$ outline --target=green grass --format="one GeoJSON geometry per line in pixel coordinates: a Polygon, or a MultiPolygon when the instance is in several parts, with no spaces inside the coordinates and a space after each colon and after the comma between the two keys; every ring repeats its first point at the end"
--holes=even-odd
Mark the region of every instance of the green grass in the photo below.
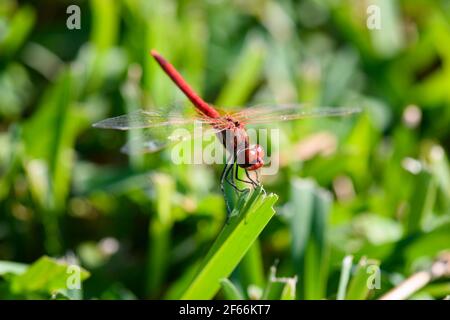
{"type": "Polygon", "coordinates": [[[275,213],[273,206],[278,197],[273,194],[266,195],[263,189],[260,187],[242,196],[238,199],[236,207],[231,214],[229,220],[206,255],[204,261],[199,267],[199,271],[190,285],[181,297],[181,299],[212,299],[220,288],[220,283],[221,279],[227,278],[237,265],[275,213]]]}
{"type": "MultiPolygon", "coordinates": [[[[0,260],[0,299],[133,299],[137,298],[166,299],[197,297],[212,299],[378,299],[416,271],[427,269],[442,252],[450,249],[450,90],[450,11],[446,1],[375,1],[382,8],[382,31],[366,28],[367,7],[344,1],[201,1],[87,0],[77,1],[82,13],[80,30],[67,30],[66,3],[4,0],[0,1],[0,260]],[[359,106],[364,112],[351,117],[329,119],[320,118],[260,127],[279,130],[280,142],[276,147],[264,146],[269,156],[280,152],[280,168],[275,175],[261,177],[268,197],[258,192],[244,196],[237,205],[234,217],[226,224],[226,209],[219,185],[221,164],[173,164],[170,147],[153,154],[122,154],[119,149],[127,143],[136,151],[142,131],[127,133],[95,129],[90,125],[102,119],[142,108],[170,109],[176,104],[190,116],[193,108],[148,54],[154,48],[167,57],[206,100],[226,110],[263,103],[309,103],[313,105],[359,106]],[[67,290],[65,268],[74,263],[82,267],[81,290],[67,290]],[[379,268],[379,287],[366,287],[374,269],[379,268]]],[[[450,293],[446,279],[435,279],[409,298],[441,299],[450,293]]]]}

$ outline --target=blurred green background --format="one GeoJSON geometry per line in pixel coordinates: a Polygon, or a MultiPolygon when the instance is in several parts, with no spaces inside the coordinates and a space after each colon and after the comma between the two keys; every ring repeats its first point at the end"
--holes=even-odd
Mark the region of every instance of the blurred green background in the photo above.
{"type": "MultiPolygon", "coordinates": [[[[192,108],[148,54],[153,47],[163,54],[209,102],[228,108],[266,102],[310,102],[315,105],[359,105],[364,111],[355,117],[339,119],[311,119],[281,125],[281,168],[277,175],[263,177],[264,188],[280,197],[275,206],[276,214],[215,297],[228,298],[237,292],[245,298],[282,298],[290,295],[287,289],[267,291],[270,267],[278,260],[276,275],[297,283],[296,299],[342,298],[375,299],[415,272],[429,267],[435,257],[450,246],[450,167],[448,157],[450,146],[450,1],[347,0],[175,1],[150,0],[34,1],[1,0],[0,13],[0,299],[29,298],[80,298],[84,299],[178,298],[223,226],[226,217],[225,204],[219,188],[220,165],[172,165],[169,149],[153,154],[126,156],[119,151],[129,137],[126,133],[91,128],[91,123],[140,108],[168,107],[178,102],[192,108]],[[76,263],[84,267],[82,291],[66,289],[64,264],[76,263]],[[343,257],[353,255],[347,295],[338,294],[343,257]],[[74,4],[81,8],[81,29],[67,29],[67,6],[74,4]],[[381,30],[367,28],[367,7],[373,3],[381,9],[381,30]],[[382,277],[377,288],[366,288],[367,265],[379,265],[382,277]]],[[[409,298],[440,299],[450,294],[450,281],[439,278],[409,298]]]]}

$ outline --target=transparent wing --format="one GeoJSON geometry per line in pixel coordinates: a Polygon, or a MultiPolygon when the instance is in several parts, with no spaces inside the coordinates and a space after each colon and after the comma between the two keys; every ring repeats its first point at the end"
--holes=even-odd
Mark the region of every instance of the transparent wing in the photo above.
{"type": "Polygon", "coordinates": [[[286,104],[278,106],[270,105],[262,105],[248,108],[236,113],[231,114],[232,117],[245,123],[252,124],[262,124],[275,122],[301,119],[319,117],[347,116],[361,111],[361,109],[357,107],[312,107],[307,104],[286,104]]]}
{"type": "Polygon", "coordinates": [[[199,115],[193,117],[185,116],[178,112],[173,112],[169,113],[165,110],[155,110],[149,111],[143,110],[139,110],[134,112],[116,117],[105,119],[94,124],[93,127],[100,128],[123,130],[131,130],[129,142],[122,147],[121,151],[125,153],[146,153],[155,152],[160,150],[169,144],[185,140],[202,137],[219,133],[227,128],[227,122],[222,118],[213,119],[205,116],[199,115]]]}
{"type": "Polygon", "coordinates": [[[207,118],[197,117],[187,117],[177,113],[167,113],[167,111],[155,111],[137,110],[137,111],[127,114],[102,120],[94,124],[93,127],[100,128],[124,130],[169,126],[190,124],[196,121],[207,122],[207,118]]]}
{"type": "Polygon", "coordinates": [[[126,144],[121,147],[120,152],[127,154],[136,154],[153,153],[161,150],[167,146],[167,141],[156,139],[144,140],[137,138],[131,138],[126,144]]]}
{"type": "Polygon", "coordinates": [[[218,133],[227,129],[220,127],[211,127],[200,122],[196,122],[189,125],[177,126],[176,125],[170,126],[166,126],[157,128],[145,129],[140,132],[134,132],[128,141],[121,149],[122,153],[133,154],[152,153],[160,150],[171,144],[188,140],[201,138],[204,139],[211,139],[218,133]]]}

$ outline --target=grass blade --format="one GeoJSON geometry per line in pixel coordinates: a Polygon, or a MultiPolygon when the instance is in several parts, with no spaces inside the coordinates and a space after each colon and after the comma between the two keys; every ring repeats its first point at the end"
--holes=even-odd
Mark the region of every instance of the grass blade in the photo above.
{"type": "Polygon", "coordinates": [[[236,106],[241,105],[248,99],[258,83],[260,74],[262,71],[265,54],[265,48],[262,41],[257,37],[250,37],[247,44],[244,52],[230,75],[229,80],[221,92],[216,102],[216,105],[221,106],[236,106]]]}
{"type": "Polygon", "coordinates": [[[225,298],[229,300],[244,300],[243,294],[240,291],[230,280],[226,279],[222,279],[220,282],[225,298]]]}
{"type": "Polygon", "coordinates": [[[8,261],[4,261],[0,260],[0,276],[10,273],[13,274],[21,274],[25,272],[28,266],[25,264],[14,262],[8,261]]]}
{"type": "Polygon", "coordinates": [[[44,292],[51,293],[57,290],[66,290],[68,285],[72,280],[74,271],[78,273],[80,282],[86,280],[90,275],[90,273],[81,267],[72,268],[75,267],[65,262],[61,262],[47,256],[43,256],[27,268],[25,272],[15,276],[11,280],[11,289],[13,293],[20,294],[26,294],[32,292],[44,292]]]}
{"type": "Polygon", "coordinates": [[[276,277],[278,260],[271,266],[267,283],[261,298],[263,300],[296,300],[296,289],[298,277],[297,276],[291,277],[276,277]]]}
{"type": "Polygon", "coordinates": [[[60,76],[54,86],[49,89],[41,100],[38,110],[24,125],[23,129],[25,145],[25,170],[31,186],[31,193],[35,201],[43,211],[44,217],[44,225],[47,238],[46,243],[47,252],[57,254],[61,249],[61,237],[58,228],[57,216],[64,211],[67,197],[70,191],[70,182],[75,155],[73,147],[78,133],[82,127],[84,114],[77,110],[73,102],[75,94],[75,84],[72,76],[68,71],[64,71],[60,76]],[[40,139],[35,139],[38,132],[40,139]]]}
{"type": "Polygon", "coordinates": [[[92,35],[91,33],[92,41],[95,45],[100,51],[105,50],[114,45],[117,39],[119,22],[119,10],[117,2],[112,2],[104,0],[92,0],[90,1],[93,18],[92,35]]]}
{"type": "Polygon", "coordinates": [[[170,232],[173,223],[171,203],[175,187],[174,182],[170,176],[163,174],[155,174],[153,179],[156,191],[156,215],[152,220],[149,226],[149,249],[148,256],[147,279],[147,294],[152,297],[156,295],[161,285],[165,279],[169,256],[168,251],[170,248],[170,232]]]}
{"type": "Polygon", "coordinates": [[[299,287],[304,291],[300,292],[305,299],[321,299],[325,297],[326,281],[327,276],[326,249],[326,243],[325,239],[326,231],[326,222],[331,202],[331,197],[328,192],[317,187],[313,181],[297,179],[292,182],[291,189],[291,201],[288,207],[290,215],[291,232],[293,237],[292,246],[292,254],[297,274],[300,280],[299,287]]]}
{"type": "Polygon", "coordinates": [[[431,216],[437,193],[437,185],[433,175],[426,169],[420,172],[415,178],[416,182],[413,191],[410,196],[410,209],[405,222],[407,234],[411,234],[423,230],[429,217],[431,216]]]}
{"type": "Polygon", "coordinates": [[[363,257],[359,262],[355,272],[349,285],[348,291],[346,297],[347,300],[362,300],[367,299],[371,289],[371,283],[369,283],[371,275],[370,274],[370,266],[378,266],[380,262],[372,260],[368,260],[363,257]]]}
{"type": "Polygon", "coordinates": [[[7,57],[12,57],[15,52],[23,45],[32,29],[36,19],[36,15],[34,11],[30,6],[24,6],[20,8],[11,20],[9,26],[5,28],[7,32],[0,37],[0,55],[2,58],[7,57]]]}
{"type": "Polygon", "coordinates": [[[260,244],[257,239],[250,248],[244,257],[239,265],[239,277],[242,287],[247,289],[251,285],[255,285],[260,288],[264,288],[265,278],[262,257],[261,253],[260,244]]]}
{"type": "Polygon", "coordinates": [[[337,296],[337,300],[344,300],[346,295],[346,291],[350,276],[353,258],[353,257],[349,255],[344,258],[342,262],[342,266],[337,296]]]}
{"type": "Polygon", "coordinates": [[[220,280],[229,276],[261,232],[273,216],[275,212],[272,207],[279,197],[274,194],[265,195],[263,189],[260,187],[252,192],[242,195],[238,202],[237,209],[230,221],[224,228],[211,248],[200,268],[198,273],[189,287],[180,299],[212,299],[220,288],[220,280]]]}
{"type": "Polygon", "coordinates": [[[296,298],[296,293],[297,277],[292,277],[294,278],[288,278],[282,292],[280,299],[283,300],[295,300],[296,298]]]}

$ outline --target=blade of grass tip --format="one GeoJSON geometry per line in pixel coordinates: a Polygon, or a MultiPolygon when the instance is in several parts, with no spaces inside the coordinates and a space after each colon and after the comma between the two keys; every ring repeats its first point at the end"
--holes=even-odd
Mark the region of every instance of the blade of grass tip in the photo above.
{"type": "Polygon", "coordinates": [[[346,295],[346,291],[348,283],[350,276],[352,266],[353,256],[349,255],[343,259],[342,264],[341,273],[339,283],[337,296],[337,300],[344,300],[346,295]]]}
{"type": "Polygon", "coordinates": [[[275,282],[277,266],[278,265],[278,261],[274,261],[276,262],[270,267],[269,273],[264,290],[261,297],[261,300],[267,300],[274,299],[278,294],[281,290],[279,287],[279,283],[275,282]]]}
{"type": "MultiPolygon", "coordinates": [[[[292,47],[286,47],[283,41],[283,45],[280,42],[268,40],[270,41],[267,45],[269,49],[267,61],[264,70],[264,78],[268,86],[262,90],[270,90],[272,93],[275,101],[300,101],[297,97],[297,91],[295,87],[296,82],[292,76],[293,74],[292,66],[296,64],[298,51],[292,47]],[[293,59],[290,57],[296,57],[293,59]]],[[[299,72],[301,75],[306,74],[303,72],[299,72]]],[[[312,101],[310,100],[301,100],[304,101],[312,101]]]]}
{"type": "Polygon", "coordinates": [[[157,294],[161,286],[165,279],[167,270],[167,265],[169,261],[170,235],[170,231],[173,224],[171,202],[175,187],[173,179],[169,176],[164,174],[159,173],[154,175],[152,179],[154,183],[156,191],[156,214],[150,222],[149,229],[149,246],[147,268],[147,292],[148,296],[153,297],[157,294]]]}
{"type": "Polygon", "coordinates": [[[294,278],[278,277],[276,276],[278,260],[271,267],[269,273],[266,286],[262,295],[261,296],[261,300],[273,300],[277,299],[288,300],[294,300],[296,297],[297,276],[293,277],[294,278]]]}
{"type": "Polygon", "coordinates": [[[292,237],[292,255],[297,275],[300,280],[297,288],[302,288],[300,292],[300,296],[310,299],[319,299],[324,298],[326,285],[327,273],[327,266],[326,259],[327,255],[326,236],[326,227],[329,209],[331,204],[331,196],[328,192],[317,187],[314,181],[305,179],[294,179],[291,183],[291,199],[288,205],[288,211],[292,237]]]}
{"type": "Polygon", "coordinates": [[[244,296],[240,290],[228,279],[222,279],[220,282],[221,286],[225,299],[230,300],[244,300],[244,296]]]}
{"type": "Polygon", "coordinates": [[[316,188],[314,198],[314,209],[311,233],[311,237],[308,244],[305,256],[305,272],[304,276],[305,280],[305,297],[308,299],[322,299],[326,297],[326,287],[328,275],[328,247],[326,241],[326,237],[328,217],[332,201],[332,195],[327,191],[320,188],[316,188]]]}
{"type": "Polygon", "coordinates": [[[310,236],[312,219],[314,204],[314,185],[313,181],[309,180],[293,179],[291,182],[290,201],[287,205],[292,239],[291,249],[293,262],[296,273],[300,280],[298,284],[300,296],[304,296],[304,260],[307,244],[310,236]]]}
{"type": "Polygon", "coordinates": [[[238,106],[244,104],[248,99],[258,84],[262,71],[265,54],[266,51],[264,43],[260,38],[253,35],[248,38],[244,52],[231,72],[229,79],[225,85],[216,101],[216,105],[221,106],[238,106]]]}
{"type": "Polygon", "coordinates": [[[379,271],[379,262],[374,260],[369,260],[364,257],[360,259],[349,285],[346,297],[346,300],[364,300],[369,296],[370,290],[374,288],[379,287],[380,276],[379,271]]]}
{"type": "Polygon", "coordinates": [[[294,276],[296,277],[286,279],[286,282],[280,297],[281,300],[295,300],[296,298],[296,290],[297,280],[297,276],[294,276]]]}
{"type": "Polygon", "coordinates": [[[275,194],[266,195],[261,187],[258,188],[247,194],[242,195],[238,202],[234,215],[224,227],[205,258],[197,274],[189,287],[182,296],[181,299],[212,299],[220,288],[220,280],[229,276],[261,232],[273,216],[275,212],[273,206],[278,198],[275,194]]]}
{"type": "Polygon", "coordinates": [[[333,56],[333,60],[324,76],[323,89],[320,104],[325,105],[335,105],[346,91],[354,73],[356,72],[358,63],[358,56],[353,49],[345,48],[340,50],[333,56]]]}
{"type": "Polygon", "coordinates": [[[373,46],[378,53],[384,57],[388,57],[392,56],[400,50],[405,42],[404,39],[402,29],[401,15],[399,11],[399,5],[397,1],[383,0],[376,0],[374,3],[382,14],[383,18],[383,29],[390,31],[387,33],[382,32],[377,28],[369,28],[370,33],[373,46]]]}
{"type": "Polygon", "coordinates": [[[422,230],[427,222],[427,218],[431,215],[433,206],[435,202],[437,193],[437,184],[432,174],[427,169],[423,169],[416,175],[416,182],[414,185],[413,191],[410,196],[410,208],[405,222],[406,224],[406,234],[412,234],[422,230]]]}
{"type": "Polygon", "coordinates": [[[449,162],[444,149],[438,145],[434,145],[431,149],[429,154],[431,171],[433,174],[439,186],[439,190],[442,195],[441,199],[445,202],[445,207],[450,207],[450,168],[448,164],[449,162]]]}
{"type": "Polygon", "coordinates": [[[6,28],[6,33],[2,34],[2,38],[0,41],[0,57],[12,57],[17,50],[21,47],[26,40],[28,35],[32,30],[35,20],[36,15],[32,7],[28,6],[21,6],[17,11],[13,17],[10,23],[6,28]]]}
{"type": "Polygon", "coordinates": [[[314,203],[314,194],[313,196],[314,183],[310,180],[293,179],[291,183],[291,189],[290,202],[288,203],[288,207],[292,239],[292,253],[295,265],[298,271],[302,262],[310,232],[314,203]]]}

